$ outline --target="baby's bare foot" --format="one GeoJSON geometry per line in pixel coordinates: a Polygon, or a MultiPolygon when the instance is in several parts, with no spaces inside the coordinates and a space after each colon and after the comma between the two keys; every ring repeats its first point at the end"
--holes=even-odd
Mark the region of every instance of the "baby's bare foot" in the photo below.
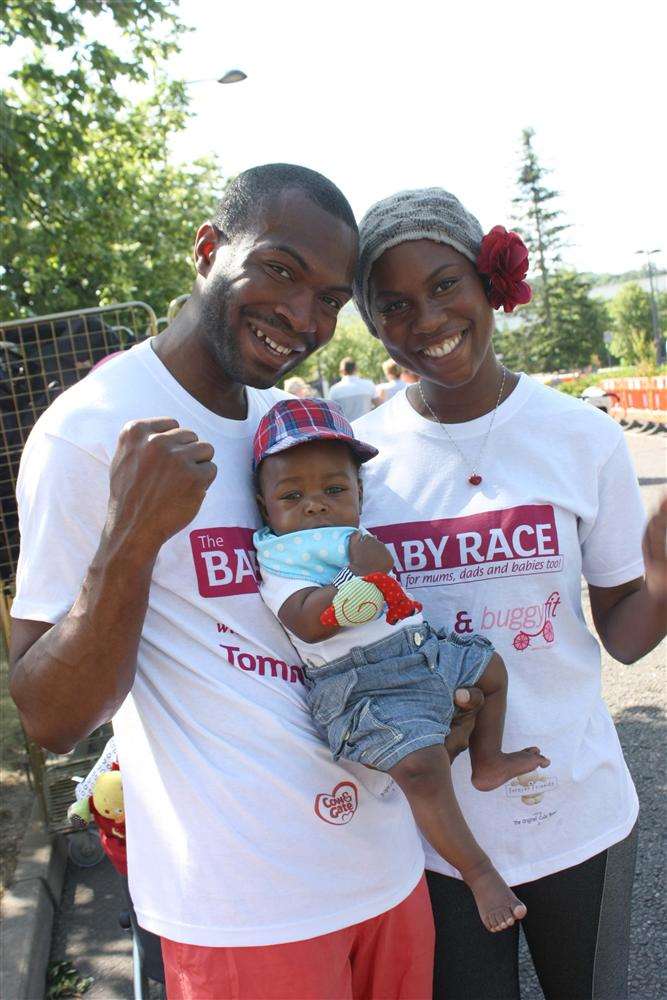
{"type": "Polygon", "coordinates": [[[473,765],[472,774],[472,783],[478,790],[487,791],[497,788],[513,778],[538,768],[544,768],[549,766],[550,760],[542,755],[538,747],[531,747],[512,753],[499,753],[487,759],[480,760],[478,756],[473,765]]]}
{"type": "Polygon", "coordinates": [[[516,921],[525,918],[528,909],[516,896],[492,866],[488,871],[467,882],[474,895],[480,916],[486,928],[491,932],[499,932],[512,926],[516,921]]]}

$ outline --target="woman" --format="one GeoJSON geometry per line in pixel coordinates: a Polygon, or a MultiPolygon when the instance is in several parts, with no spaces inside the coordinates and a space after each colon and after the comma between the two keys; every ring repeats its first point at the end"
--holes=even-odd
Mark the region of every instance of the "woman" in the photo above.
{"type": "MultiPolygon", "coordinates": [[[[474,834],[529,910],[523,925],[541,985],[548,998],[623,997],[626,991],[630,899],[636,844],[637,798],[611,718],[601,698],[599,645],[585,624],[581,603],[581,574],[587,579],[596,631],[608,652],[628,664],[647,653],[664,635],[667,616],[667,500],[649,523],[642,546],[644,515],[634,472],[620,428],[603,413],[504,368],[492,350],[493,308],[528,301],[527,252],[517,235],[497,227],[484,237],[478,221],[451,195],[439,189],[403,192],[373,206],[362,222],[356,301],[368,326],[402,367],[417,372],[422,380],[355,424],[355,433],[381,450],[367,466],[363,522],[394,550],[400,581],[423,603],[426,617],[437,626],[449,623],[458,634],[481,632],[496,645],[507,665],[510,680],[504,750],[538,744],[553,764],[486,794],[472,788],[467,753],[453,767],[457,797],[474,834]]],[[[439,857],[428,851],[429,882],[438,936],[435,996],[448,998],[518,998],[518,925],[494,936],[482,928],[469,889],[439,857]]]]}

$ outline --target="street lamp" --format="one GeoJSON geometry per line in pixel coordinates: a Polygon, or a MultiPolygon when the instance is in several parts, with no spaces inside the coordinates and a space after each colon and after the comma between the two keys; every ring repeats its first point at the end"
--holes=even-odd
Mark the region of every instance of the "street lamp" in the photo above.
{"type": "Polygon", "coordinates": [[[652,255],[662,252],[659,248],[651,250],[643,249],[635,251],[636,254],[640,254],[646,256],[646,265],[649,281],[651,305],[651,316],[653,337],[656,353],[656,361],[659,366],[663,360],[663,340],[659,322],[657,304],[653,280],[653,267],[650,259],[652,255]]]}
{"type": "Polygon", "coordinates": [[[222,77],[217,80],[218,83],[223,84],[230,84],[240,82],[246,79],[247,75],[240,69],[231,69],[225,73],[222,77]]]}
{"type": "Polygon", "coordinates": [[[185,85],[204,83],[210,83],[215,82],[221,84],[231,84],[240,82],[247,79],[247,75],[241,69],[231,69],[226,72],[219,78],[206,78],[188,81],[184,81],[185,85]]]}

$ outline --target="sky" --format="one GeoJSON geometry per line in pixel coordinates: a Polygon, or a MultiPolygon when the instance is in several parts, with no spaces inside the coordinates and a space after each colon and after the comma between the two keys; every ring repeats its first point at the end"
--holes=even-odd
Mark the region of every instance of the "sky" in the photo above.
{"type": "Polygon", "coordinates": [[[174,144],[171,156],[184,162],[206,154],[216,156],[227,175],[266,161],[290,161],[322,171],[342,188],[359,218],[372,202],[402,188],[441,185],[456,194],[487,229],[499,223],[511,228],[512,203],[519,166],[522,128],[533,127],[539,160],[553,170],[549,180],[572,227],[564,260],[581,270],[618,273],[638,267],[636,250],[661,248],[654,265],[667,268],[667,152],[665,52],[667,5],[661,0],[494,2],[338,0],[334,5],[302,0],[279,3],[262,0],[181,0],[180,17],[195,30],[182,36],[182,53],[171,60],[170,73],[187,80],[214,79],[231,68],[241,68],[249,78],[239,84],[192,83],[193,120],[174,144]]]}

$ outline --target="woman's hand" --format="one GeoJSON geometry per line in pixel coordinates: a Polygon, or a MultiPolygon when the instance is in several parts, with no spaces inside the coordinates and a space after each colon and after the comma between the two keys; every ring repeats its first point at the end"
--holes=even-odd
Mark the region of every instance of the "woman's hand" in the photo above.
{"type": "Polygon", "coordinates": [[[452,720],[450,732],[446,738],[445,744],[451,763],[462,751],[467,750],[470,738],[474,728],[477,714],[484,705],[484,694],[478,687],[458,688],[455,693],[455,704],[458,710],[452,720]]]}
{"type": "Polygon", "coordinates": [[[376,572],[389,573],[393,567],[393,558],[387,547],[374,536],[358,532],[350,537],[349,546],[349,567],[353,574],[360,577],[376,572]]]}
{"type": "Polygon", "coordinates": [[[667,604],[667,495],[662,501],[658,509],[648,521],[643,540],[643,553],[645,564],[645,575],[646,585],[649,595],[658,603],[667,604]]]}

